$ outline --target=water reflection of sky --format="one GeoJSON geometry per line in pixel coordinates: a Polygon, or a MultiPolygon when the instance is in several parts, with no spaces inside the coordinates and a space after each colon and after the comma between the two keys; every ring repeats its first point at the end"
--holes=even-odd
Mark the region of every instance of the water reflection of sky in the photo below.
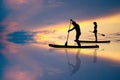
{"type": "MultiPolygon", "coordinates": [[[[105,4],[103,0],[98,3],[98,1],[93,0],[89,3],[85,2],[88,0],[81,0],[75,3],[74,0],[65,1],[63,0],[34,0],[0,0],[0,7],[1,10],[0,15],[0,80],[120,80],[120,52],[119,48],[120,44],[120,29],[119,24],[120,26],[119,17],[120,17],[119,12],[119,1],[115,1],[109,0],[108,5],[105,4]],[[99,33],[105,33],[105,37],[98,35],[99,40],[104,40],[108,39],[111,40],[111,44],[99,44],[100,48],[98,49],[59,49],[51,48],[47,45],[50,43],[64,44],[66,40],[66,36],[69,23],[69,20],[71,17],[77,20],[81,27],[82,32],[81,39],[87,39],[94,40],[94,36],[88,31],[93,29],[92,21],[98,21],[99,33]],[[76,4],[76,6],[72,7],[71,4],[76,4]],[[97,5],[97,7],[93,6],[92,7],[93,3],[97,5]],[[88,4],[88,6],[83,5],[83,3],[88,4]],[[89,10],[87,10],[88,8],[89,6],[89,10]]],[[[69,44],[77,45],[73,42],[75,33],[75,32],[71,32],[69,38],[69,44]]],[[[93,44],[80,44],[83,45],[95,45],[93,44]]]]}
{"type": "Polygon", "coordinates": [[[18,44],[25,44],[31,42],[29,41],[33,41],[33,34],[28,33],[30,32],[22,31],[18,31],[11,33],[7,35],[8,39],[6,39],[10,42],[12,42],[18,44]]]}
{"type": "Polygon", "coordinates": [[[47,43],[36,42],[35,38],[33,37],[39,32],[25,31],[17,31],[10,33],[4,33],[4,30],[6,29],[2,29],[1,34],[7,37],[1,37],[1,42],[2,40],[0,47],[1,52],[0,57],[1,62],[0,65],[1,68],[0,77],[1,80],[40,80],[38,79],[45,80],[64,80],[68,79],[72,80],[74,79],[78,80],[81,79],[86,80],[91,79],[100,80],[104,79],[108,80],[118,80],[120,79],[119,75],[120,71],[120,58],[119,60],[120,55],[119,54],[120,50],[116,48],[119,46],[118,41],[119,37],[119,33],[112,34],[111,38],[108,38],[112,40],[113,41],[109,44],[100,44],[100,48],[98,49],[59,49],[49,48],[47,43]],[[112,37],[113,35],[113,39],[112,37]],[[117,38],[117,42],[116,40],[117,38]]]}

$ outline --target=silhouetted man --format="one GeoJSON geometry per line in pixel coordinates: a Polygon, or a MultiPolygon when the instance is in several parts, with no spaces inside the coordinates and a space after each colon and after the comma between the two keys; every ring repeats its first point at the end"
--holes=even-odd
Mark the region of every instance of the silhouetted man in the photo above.
{"type": "Polygon", "coordinates": [[[97,41],[97,22],[93,22],[94,26],[94,31],[93,31],[95,38],[96,43],[97,41]]]}
{"type": "MultiPolygon", "coordinates": [[[[76,39],[74,41],[78,43],[79,42],[79,38],[81,34],[80,26],[74,21],[71,19],[70,20],[72,23],[74,27],[71,29],[67,31],[69,32],[75,29],[76,33],[76,39]]],[[[80,46],[80,44],[77,45],[80,46]]]]}

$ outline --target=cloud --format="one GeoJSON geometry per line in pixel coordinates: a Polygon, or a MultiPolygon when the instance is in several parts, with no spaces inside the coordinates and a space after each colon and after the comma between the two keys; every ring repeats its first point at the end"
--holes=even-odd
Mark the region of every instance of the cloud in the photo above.
{"type": "Polygon", "coordinates": [[[59,7],[64,5],[64,2],[60,0],[48,0],[47,2],[47,6],[50,7],[59,7]]]}
{"type": "Polygon", "coordinates": [[[11,9],[16,9],[14,10],[20,9],[24,7],[26,7],[24,6],[29,4],[29,1],[27,0],[5,0],[6,7],[10,8],[11,9]]]}
{"type": "MultiPolygon", "coordinates": [[[[106,1],[102,0],[98,1],[94,0],[89,1],[87,0],[83,0],[77,1],[71,0],[67,1],[69,0],[65,0],[61,3],[63,4],[64,4],[64,5],[57,7],[49,8],[45,8],[44,6],[44,10],[40,13],[29,20],[28,23],[33,23],[30,25],[36,25],[40,24],[44,26],[46,24],[52,23],[54,24],[60,22],[68,21],[71,18],[83,21],[83,20],[92,19],[100,17],[107,16],[120,11],[120,6],[119,4],[120,2],[116,0],[113,3],[113,0],[106,1]]],[[[52,1],[48,3],[51,4],[51,5],[57,2],[52,1]]]]}
{"type": "Polygon", "coordinates": [[[5,0],[0,0],[0,25],[1,23],[5,18],[7,13],[6,12],[5,6],[3,1],[5,0]]]}
{"type": "Polygon", "coordinates": [[[11,12],[8,12],[7,17],[5,21],[7,22],[12,21],[23,24],[26,20],[30,20],[28,19],[32,17],[35,15],[39,13],[37,12],[40,12],[42,8],[43,4],[42,6],[42,1],[44,0],[5,0],[6,9],[7,9],[11,12]]]}
{"type": "Polygon", "coordinates": [[[11,66],[10,64],[8,68],[7,67],[4,73],[3,80],[36,80],[37,78],[41,79],[42,75],[42,70],[41,72],[40,66],[32,65],[33,64],[37,64],[36,63],[32,63],[32,64],[29,62],[30,59],[32,62],[35,62],[29,58],[26,59],[22,58],[22,55],[21,58],[17,56],[15,57],[19,58],[17,60],[19,63],[19,59],[24,62],[21,63],[26,62],[28,63],[20,65],[15,65],[15,64],[11,66]],[[24,61],[25,60],[26,60],[28,61],[24,61]],[[26,67],[28,68],[25,68],[26,67]]]}
{"type": "Polygon", "coordinates": [[[17,32],[10,33],[7,35],[8,39],[6,39],[10,42],[17,44],[26,44],[30,43],[34,41],[33,39],[33,35],[31,34],[29,33],[31,32],[23,31],[15,31],[17,32]]]}
{"type": "Polygon", "coordinates": [[[5,1],[7,8],[8,9],[9,9],[7,17],[5,21],[7,22],[12,21],[18,23],[23,27],[25,26],[30,28],[34,26],[34,27],[39,25],[43,27],[43,26],[52,24],[56,24],[60,22],[68,21],[71,18],[83,21],[84,20],[85,20],[106,16],[110,15],[114,13],[120,12],[120,4],[119,6],[120,1],[118,0],[105,0],[107,1],[101,0],[98,1],[94,0],[90,0],[92,1],[86,0],[81,0],[77,1],[71,0],[5,0],[5,1]]]}

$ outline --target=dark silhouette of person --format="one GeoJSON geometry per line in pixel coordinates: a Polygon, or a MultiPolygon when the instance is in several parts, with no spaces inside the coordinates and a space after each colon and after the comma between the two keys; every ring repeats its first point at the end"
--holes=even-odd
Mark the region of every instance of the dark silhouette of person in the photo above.
{"type": "Polygon", "coordinates": [[[80,51],[78,49],[78,51],[75,57],[76,57],[76,63],[74,64],[69,63],[69,64],[72,68],[71,75],[75,74],[78,70],[79,72],[81,61],[79,55],[80,51]]]}
{"type": "Polygon", "coordinates": [[[95,38],[96,43],[97,41],[97,22],[93,22],[94,26],[94,31],[93,31],[95,38]]]}
{"type": "Polygon", "coordinates": [[[75,26],[71,29],[67,31],[69,32],[73,30],[77,31],[76,32],[76,39],[73,41],[77,42],[78,46],[80,46],[80,43],[79,38],[81,34],[80,26],[74,21],[71,19],[69,20],[71,21],[73,26],[75,26]]]}

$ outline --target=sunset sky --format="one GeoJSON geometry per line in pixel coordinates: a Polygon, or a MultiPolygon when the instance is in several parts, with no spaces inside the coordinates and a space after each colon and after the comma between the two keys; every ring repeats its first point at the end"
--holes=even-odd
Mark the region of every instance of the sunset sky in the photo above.
{"type": "MultiPolygon", "coordinates": [[[[108,65],[104,63],[104,60],[108,60],[112,62],[112,61],[118,64],[119,64],[115,66],[120,66],[120,50],[119,48],[120,44],[120,9],[120,0],[0,0],[0,60],[4,62],[0,63],[0,67],[3,66],[0,69],[0,79],[5,78],[2,80],[11,80],[9,79],[16,80],[40,80],[43,76],[43,80],[48,79],[50,74],[46,75],[47,72],[53,75],[57,74],[53,72],[57,72],[60,74],[62,69],[63,73],[65,68],[66,63],[64,63],[66,60],[65,55],[66,55],[65,51],[67,51],[65,49],[52,51],[48,45],[48,44],[53,43],[65,45],[66,39],[68,32],[68,28],[70,24],[70,19],[72,19],[76,21],[80,26],[82,34],[81,33],[80,39],[83,40],[94,40],[94,34],[93,34],[88,31],[93,31],[93,26],[94,28],[93,22],[96,21],[98,25],[98,32],[100,33],[104,33],[105,35],[104,37],[100,35],[98,35],[98,40],[111,40],[111,44],[99,44],[99,49],[88,50],[80,49],[80,54],[84,56],[82,57],[88,56],[81,61],[86,61],[86,62],[82,64],[84,65],[86,69],[90,69],[89,68],[87,63],[91,60],[88,57],[96,55],[99,59],[104,59],[102,64],[98,64],[101,65],[95,69],[98,69],[99,71],[94,73],[96,76],[101,70],[106,76],[106,73],[104,73],[104,69],[99,69],[101,66],[107,65],[106,69],[109,71],[112,69],[113,72],[116,72],[110,64],[108,65]],[[61,64],[57,62],[62,61],[61,64]],[[109,65],[110,69],[107,69],[109,65]],[[9,68],[6,68],[6,64],[7,66],[9,68]],[[55,68],[56,67],[54,65],[59,66],[55,68]],[[86,67],[84,64],[87,64],[86,67]],[[25,45],[28,44],[30,45],[25,45]]],[[[68,45],[69,44],[76,45],[74,41],[75,37],[75,31],[73,31],[69,33],[68,45]]],[[[77,49],[76,50],[72,49],[68,49],[69,55],[75,56],[77,49]]],[[[107,72],[107,76],[113,77],[119,72],[109,75],[109,72],[107,72]]],[[[94,72],[94,65],[90,64],[92,67],[93,71],[90,72],[94,72]]],[[[82,72],[86,74],[87,72],[82,72]]],[[[59,76],[61,78],[65,78],[60,76],[59,76]]],[[[88,78],[90,77],[86,77],[84,78],[88,78]]],[[[63,76],[65,76],[64,73],[63,76]]],[[[73,27],[72,25],[71,28],[73,27]]],[[[88,45],[90,44],[85,44],[88,45]]],[[[99,74],[102,75],[104,74],[99,74]]]]}
{"type": "MultiPolygon", "coordinates": [[[[42,27],[50,25],[54,25],[56,24],[63,23],[68,24],[65,22],[69,22],[69,19],[74,19],[78,21],[80,21],[95,20],[101,18],[118,15],[120,12],[120,0],[90,0],[92,1],[86,0],[76,0],[78,1],[70,0],[1,0],[0,3],[1,12],[0,15],[0,22],[2,22],[2,24],[6,24],[11,27],[15,26],[18,27],[26,26],[26,28],[31,28],[42,27]]],[[[110,21],[111,23],[111,20],[110,21]]]]}
{"type": "MultiPolygon", "coordinates": [[[[90,32],[88,31],[93,30],[93,23],[95,20],[98,24],[98,31],[101,33],[118,33],[120,29],[120,24],[119,20],[120,16],[120,0],[90,0],[92,1],[86,0],[76,0],[78,1],[70,0],[1,0],[0,3],[0,8],[1,12],[0,13],[0,18],[1,30],[1,32],[3,27],[7,29],[4,29],[8,32],[12,32],[17,30],[21,30],[34,31],[34,32],[39,31],[45,32],[46,31],[49,33],[53,34],[52,32],[56,33],[56,35],[54,36],[60,35],[58,36],[62,36],[61,33],[63,33],[65,37],[66,36],[69,24],[70,24],[70,21],[68,20],[72,19],[78,22],[79,26],[80,25],[83,36],[85,32],[90,32]]],[[[37,35],[41,34],[41,32],[38,34],[37,35]]],[[[44,36],[46,36],[45,34],[44,36]]]]}

